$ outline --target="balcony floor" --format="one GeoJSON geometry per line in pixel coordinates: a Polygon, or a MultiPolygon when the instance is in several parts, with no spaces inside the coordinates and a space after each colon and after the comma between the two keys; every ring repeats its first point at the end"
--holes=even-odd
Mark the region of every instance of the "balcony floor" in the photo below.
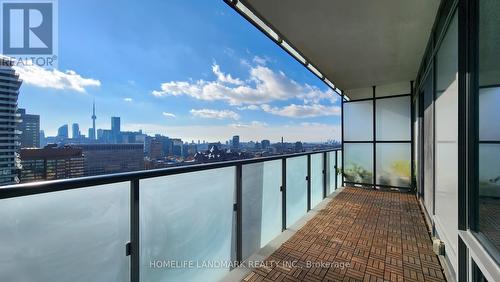
{"type": "Polygon", "coordinates": [[[253,270],[243,281],[445,281],[441,266],[436,255],[432,252],[432,243],[417,200],[413,194],[368,190],[357,188],[345,188],[296,233],[269,257],[265,260],[266,265],[253,270]],[[340,268],[336,263],[350,263],[348,267],[340,268]],[[330,265],[318,265],[322,262],[330,265]],[[334,264],[338,267],[329,267],[334,264]]]}

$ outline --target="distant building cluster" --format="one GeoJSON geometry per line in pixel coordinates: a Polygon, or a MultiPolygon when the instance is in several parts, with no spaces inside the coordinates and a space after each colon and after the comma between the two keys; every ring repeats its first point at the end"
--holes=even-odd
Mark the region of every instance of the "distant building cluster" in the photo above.
{"type": "Polygon", "coordinates": [[[111,117],[109,129],[96,129],[96,106],[93,102],[91,115],[92,125],[85,135],[78,123],[64,124],[59,127],[56,136],[46,136],[40,125],[40,116],[29,112],[25,109],[17,108],[17,100],[22,81],[12,68],[1,67],[0,75],[0,113],[0,186],[11,184],[99,175],[193,164],[246,159],[281,154],[285,154],[338,147],[338,142],[329,142],[325,144],[304,144],[300,142],[288,143],[282,142],[272,143],[268,140],[242,142],[237,134],[223,143],[208,143],[203,140],[186,142],[179,138],[174,138],[158,134],[151,137],[141,131],[122,131],[120,117],[111,117]]]}

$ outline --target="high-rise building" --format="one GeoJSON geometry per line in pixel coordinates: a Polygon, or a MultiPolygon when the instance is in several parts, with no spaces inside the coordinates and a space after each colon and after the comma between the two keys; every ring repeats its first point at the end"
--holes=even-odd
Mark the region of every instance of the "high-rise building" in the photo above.
{"type": "Polygon", "coordinates": [[[39,137],[39,147],[45,147],[47,144],[47,142],[44,130],[40,130],[39,137]]]}
{"type": "Polygon", "coordinates": [[[175,156],[179,156],[179,157],[183,155],[183,143],[181,139],[170,139],[171,141],[172,150],[171,151],[171,155],[175,156]]]}
{"type": "Polygon", "coordinates": [[[95,100],[93,101],[92,114],[91,118],[92,120],[92,127],[93,128],[89,129],[89,139],[94,140],[95,140],[97,136],[96,135],[96,126],[95,122],[97,117],[96,118],[95,105],[95,100]]]}
{"type": "Polygon", "coordinates": [[[22,183],[45,180],[64,179],[69,178],[82,177],[84,174],[84,157],[82,153],[82,149],[68,146],[62,147],[57,147],[53,144],[40,149],[32,148],[21,149],[20,155],[22,167],[20,176],[20,180],[22,183]]]}
{"type": "Polygon", "coordinates": [[[72,138],[75,139],[79,139],[81,135],[80,129],[79,128],[79,124],[77,123],[73,123],[72,126],[72,138]]]}
{"type": "Polygon", "coordinates": [[[302,142],[298,141],[297,143],[296,141],[294,148],[296,153],[297,152],[302,152],[303,150],[303,146],[302,142]]]}
{"type": "Polygon", "coordinates": [[[232,148],[235,149],[239,149],[240,147],[240,137],[238,135],[234,135],[236,136],[233,136],[232,141],[232,148]]]}
{"type": "Polygon", "coordinates": [[[19,93],[19,89],[22,83],[19,77],[11,67],[6,67],[2,66],[0,69],[0,95],[2,98],[0,101],[0,119],[2,120],[0,123],[0,151],[2,152],[0,155],[0,185],[5,185],[17,183],[19,181],[18,174],[20,168],[19,153],[19,138],[20,132],[17,128],[20,121],[20,116],[17,112],[17,101],[19,93]]]}
{"type": "Polygon", "coordinates": [[[160,140],[156,138],[152,138],[150,141],[149,147],[148,156],[151,160],[154,160],[162,158],[164,154],[161,140],[160,140]]]}
{"type": "Polygon", "coordinates": [[[111,132],[112,142],[115,143],[121,143],[121,134],[120,117],[111,117],[111,132]]]}
{"type": "Polygon", "coordinates": [[[18,128],[21,133],[20,138],[20,144],[21,148],[40,148],[40,116],[32,114],[27,114],[25,109],[18,108],[18,112],[20,115],[21,122],[19,123],[18,128]]]}
{"type": "Polygon", "coordinates": [[[270,141],[268,140],[263,140],[262,139],[261,144],[262,149],[268,149],[270,146],[270,141]]]}
{"type": "Polygon", "coordinates": [[[57,137],[60,139],[67,139],[69,135],[68,132],[68,125],[66,124],[64,125],[63,125],[58,128],[58,132],[57,137]]]}
{"type": "Polygon", "coordinates": [[[82,149],[85,159],[84,172],[85,176],[108,174],[132,171],[143,170],[144,168],[144,159],[143,144],[80,144],[75,146],[82,149]]]}

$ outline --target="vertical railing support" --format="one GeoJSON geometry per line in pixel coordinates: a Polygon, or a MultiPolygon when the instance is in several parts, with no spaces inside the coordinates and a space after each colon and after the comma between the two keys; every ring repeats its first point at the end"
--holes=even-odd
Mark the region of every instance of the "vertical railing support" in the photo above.
{"type": "Polygon", "coordinates": [[[377,188],[376,184],[377,180],[377,172],[376,168],[377,166],[376,156],[377,158],[376,147],[377,144],[376,129],[376,86],[372,86],[372,88],[373,94],[372,92],[373,98],[372,102],[373,104],[372,116],[373,130],[373,179],[372,177],[373,185],[373,189],[377,188]]]}
{"type": "Polygon", "coordinates": [[[310,211],[311,209],[311,154],[308,154],[307,157],[307,178],[306,176],[307,184],[307,211],[310,211]]]}
{"type": "Polygon", "coordinates": [[[344,91],[342,91],[341,100],[341,146],[342,156],[341,171],[342,175],[341,182],[342,187],[344,187],[345,186],[344,181],[344,172],[345,168],[344,161],[346,154],[345,155],[344,136],[344,91]]]}
{"type": "Polygon", "coordinates": [[[335,176],[334,175],[335,189],[334,189],[335,191],[338,187],[338,150],[335,150],[335,164],[334,168],[335,176]]]}
{"type": "Polygon", "coordinates": [[[130,278],[131,276],[130,282],[139,282],[140,272],[140,253],[139,236],[140,232],[139,219],[139,214],[140,208],[139,203],[139,179],[131,179],[130,194],[130,241],[129,253],[131,257],[130,278]]]}
{"type": "Polygon", "coordinates": [[[238,262],[242,263],[242,165],[238,164],[236,167],[236,206],[235,204],[236,210],[236,258],[238,262]]]}
{"type": "Polygon", "coordinates": [[[282,231],[286,230],[287,226],[286,217],[287,217],[286,196],[286,157],[282,157],[282,184],[280,188],[282,197],[282,231]]]}
{"type": "Polygon", "coordinates": [[[328,162],[327,156],[328,158],[328,154],[329,153],[325,152],[323,154],[323,193],[323,199],[327,197],[327,193],[328,187],[329,185],[331,187],[330,183],[327,183],[327,171],[332,171],[328,169],[330,167],[326,164],[328,164],[327,160],[328,162]]]}

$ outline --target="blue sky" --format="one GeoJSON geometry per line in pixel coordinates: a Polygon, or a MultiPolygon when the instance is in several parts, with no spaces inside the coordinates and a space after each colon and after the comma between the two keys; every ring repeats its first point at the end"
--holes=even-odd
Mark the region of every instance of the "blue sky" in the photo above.
{"type": "Polygon", "coordinates": [[[64,1],[59,1],[59,57],[58,70],[29,69],[19,70],[24,81],[19,98],[19,106],[32,113],[41,115],[41,127],[49,135],[54,135],[60,125],[78,122],[84,135],[91,124],[91,100],[97,101],[97,128],[110,128],[110,116],[121,116],[123,130],[143,130],[149,134],[159,133],[190,140],[224,141],[238,133],[243,141],[267,139],[278,141],[280,136],[284,136],[286,141],[325,141],[329,139],[339,139],[340,110],[338,97],[326,85],[259,31],[220,0],[206,1],[198,0],[139,1],[64,1]]]}

